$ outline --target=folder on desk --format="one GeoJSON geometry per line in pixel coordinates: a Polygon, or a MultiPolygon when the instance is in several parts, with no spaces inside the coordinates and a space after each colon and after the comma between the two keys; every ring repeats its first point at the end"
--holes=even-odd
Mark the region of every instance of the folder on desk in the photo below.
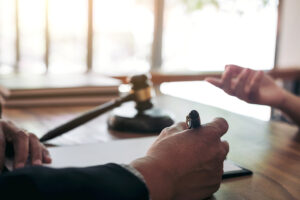
{"type": "Polygon", "coordinates": [[[35,76],[17,75],[1,77],[0,82],[0,102],[3,106],[11,108],[19,108],[53,106],[71,106],[98,105],[119,97],[119,87],[122,81],[108,77],[95,74],[79,74],[75,75],[37,75],[35,76]]]}
{"type": "MultiPolygon", "coordinates": [[[[52,163],[48,166],[56,168],[71,167],[85,167],[103,164],[112,162],[117,163],[121,163],[128,164],[133,160],[140,157],[144,156],[151,145],[155,141],[156,137],[148,137],[133,139],[126,139],[108,142],[106,143],[100,143],[80,145],[75,146],[57,147],[49,148],[50,153],[52,158],[52,163]]],[[[252,172],[237,165],[231,161],[227,160],[224,163],[224,173],[223,178],[227,178],[251,174],[252,172]]]]}

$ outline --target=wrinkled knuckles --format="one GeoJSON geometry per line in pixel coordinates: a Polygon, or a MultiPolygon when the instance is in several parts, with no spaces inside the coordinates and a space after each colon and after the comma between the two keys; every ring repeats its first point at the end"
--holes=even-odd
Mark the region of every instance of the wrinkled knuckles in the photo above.
{"type": "Polygon", "coordinates": [[[0,119],[0,128],[2,128],[6,127],[7,124],[5,123],[7,122],[2,119],[0,119]]]}
{"type": "Polygon", "coordinates": [[[166,135],[169,133],[171,128],[169,127],[167,127],[163,129],[161,133],[161,134],[166,135]]]}
{"type": "Polygon", "coordinates": [[[219,153],[216,155],[216,159],[218,163],[223,163],[225,159],[227,154],[226,154],[224,150],[220,148],[219,153]]]}
{"type": "Polygon", "coordinates": [[[0,146],[3,147],[4,147],[6,142],[5,143],[5,138],[3,134],[0,134],[0,146]]]}
{"type": "Polygon", "coordinates": [[[187,129],[187,126],[185,122],[179,122],[177,125],[177,126],[179,130],[183,130],[187,129]]]}
{"type": "Polygon", "coordinates": [[[15,132],[14,138],[15,137],[21,140],[24,140],[29,138],[29,136],[27,132],[23,130],[18,130],[20,131],[15,132]]]}
{"type": "Polygon", "coordinates": [[[229,154],[228,153],[230,149],[229,143],[226,141],[222,141],[221,144],[223,151],[224,149],[225,154],[229,154]]]}
{"type": "Polygon", "coordinates": [[[43,153],[47,155],[51,155],[50,154],[46,147],[44,145],[42,146],[43,150],[43,153]]]}
{"type": "MultiPolygon", "coordinates": [[[[251,91],[252,90],[248,89],[244,91],[245,99],[249,99],[250,97],[251,91]]],[[[250,87],[251,89],[251,86],[250,87]]]]}
{"type": "Polygon", "coordinates": [[[14,123],[12,121],[8,120],[5,122],[7,125],[14,126],[14,123]]]}
{"type": "Polygon", "coordinates": [[[39,140],[37,136],[35,134],[31,133],[29,133],[29,139],[32,140],[39,140]]]}

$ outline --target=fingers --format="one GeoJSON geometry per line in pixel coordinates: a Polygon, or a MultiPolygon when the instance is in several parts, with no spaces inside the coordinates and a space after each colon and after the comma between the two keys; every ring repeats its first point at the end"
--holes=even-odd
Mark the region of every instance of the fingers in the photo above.
{"type": "Polygon", "coordinates": [[[5,130],[4,134],[6,139],[6,141],[11,142],[13,143],[14,153],[14,168],[20,168],[25,166],[29,153],[29,135],[27,132],[16,127],[13,123],[9,122],[4,122],[3,125],[5,130]]]}
{"type": "MultiPolygon", "coordinates": [[[[222,137],[227,131],[229,127],[228,123],[227,122],[224,118],[216,118],[210,123],[205,124],[202,129],[189,130],[192,131],[209,132],[213,132],[217,134],[219,136],[217,137],[222,137]]],[[[166,128],[164,129],[163,129],[160,135],[166,136],[176,134],[188,129],[188,128],[185,122],[181,122],[166,128]]]]}
{"type": "Polygon", "coordinates": [[[47,163],[48,164],[52,162],[52,160],[49,152],[43,144],[40,145],[42,145],[42,149],[43,163],[47,163]]]}
{"type": "Polygon", "coordinates": [[[226,158],[226,156],[229,152],[229,143],[227,141],[223,141],[222,140],[221,145],[224,150],[225,156],[226,158]]]}
{"type": "Polygon", "coordinates": [[[208,78],[205,79],[206,81],[212,84],[217,87],[222,88],[222,83],[221,79],[208,77],[208,78]]]}
{"type": "Polygon", "coordinates": [[[5,138],[2,127],[0,124],[0,174],[2,170],[3,170],[5,158],[5,149],[6,147],[5,138]]]}
{"type": "Polygon", "coordinates": [[[246,69],[237,65],[230,64],[225,66],[225,70],[227,70],[227,69],[231,71],[232,71],[233,75],[236,75],[242,72],[243,69],[246,69]]]}
{"type": "Polygon", "coordinates": [[[31,159],[31,164],[34,165],[41,165],[43,160],[42,149],[43,151],[42,146],[39,141],[37,137],[34,134],[30,133],[29,136],[29,144],[31,159]]]}
{"type": "Polygon", "coordinates": [[[172,135],[183,131],[187,129],[188,128],[185,122],[182,122],[175,124],[162,130],[161,135],[164,136],[172,135]]]}
{"type": "Polygon", "coordinates": [[[221,78],[219,78],[221,79],[208,77],[205,80],[214,85],[222,89],[227,93],[231,95],[236,96],[241,99],[247,101],[249,101],[250,97],[250,94],[258,90],[263,74],[262,72],[258,72],[250,69],[244,68],[234,65],[226,65],[225,70],[221,78]]]}
{"type": "Polygon", "coordinates": [[[155,143],[160,141],[170,136],[181,132],[187,129],[188,128],[185,122],[181,122],[176,124],[175,124],[169,127],[164,128],[159,135],[155,142],[155,143]]]}
{"type": "Polygon", "coordinates": [[[49,152],[45,146],[41,143],[40,142],[38,138],[33,134],[30,134],[30,142],[29,147],[30,145],[31,163],[33,165],[40,165],[43,163],[44,163],[48,164],[52,162],[52,160],[49,152]]]}
{"type": "Polygon", "coordinates": [[[226,120],[222,118],[217,118],[213,120],[213,122],[206,124],[203,126],[203,130],[204,134],[214,134],[218,137],[220,138],[221,137],[226,133],[229,127],[229,126],[226,120]]]}
{"type": "Polygon", "coordinates": [[[240,67],[236,65],[226,65],[225,68],[225,70],[221,78],[220,79],[216,78],[211,78],[209,77],[205,79],[205,80],[214,85],[222,89],[227,93],[231,95],[233,94],[233,89],[232,91],[233,83],[233,79],[237,77],[242,71],[245,68],[240,67]]]}
{"type": "Polygon", "coordinates": [[[222,76],[221,80],[222,84],[222,89],[229,94],[233,93],[232,92],[231,87],[232,89],[231,81],[232,83],[232,79],[234,74],[230,67],[226,67],[225,71],[222,76]]]}
{"type": "Polygon", "coordinates": [[[259,89],[259,87],[263,78],[264,74],[262,71],[257,71],[259,72],[255,72],[255,74],[254,74],[252,79],[249,84],[249,88],[248,97],[250,100],[252,99],[251,94],[257,93],[257,92],[259,89]]]}
{"type": "Polygon", "coordinates": [[[251,73],[251,70],[249,69],[243,69],[241,73],[238,75],[235,86],[233,87],[232,88],[233,94],[241,99],[247,99],[246,90],[247,83],[251,73]]]}
{"type": "Polygon", "coordinates": [[[40,165],[44,162],[45,163],[51,163],[51,158],[48,151],[43,144],[41,144],[38,138],[33,134],[19,128],[15,126],[12,122],[6,121],[0,121],[0,172],[4,165],[6,149],[8,144],[12,144],[14,152],[14,160],[13,165],[14,169],[24,167],[28,159],[30,152],[31,162],[32,165],[40,165]]]}
{"type": "Polygon", "coordinates": [[[24,167],[26,163],[29,153],[29,139],[28,135],[25,131],[21,130],[18,130],[13,137],[14,155],[14,167],[15,169],[24,167]]]}
{"type": "Polygon", "coordinates": [[[232,80],[238,76],[238,75],[245,69],[241,67],[236,65],[226,65],[225,67],[225,71],[222,76],[222,89],[229,94],[231,94],[233,93],[232,88],[232,80]]]}

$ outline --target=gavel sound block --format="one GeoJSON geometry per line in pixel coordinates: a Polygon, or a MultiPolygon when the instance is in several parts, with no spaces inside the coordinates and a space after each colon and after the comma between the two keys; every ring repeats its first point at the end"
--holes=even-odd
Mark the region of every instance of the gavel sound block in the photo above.
{"type": "Polygon", "coordinates": [[[152,98],[152,94],[151,83],[146,75],[139,75],[137,76],[133,76],[130,81],[131,85],[132,85],[131,92],[123,97],[110,101],[95,108],[82,114],[66,123],[59,126],[45,134],[40,140],[42,142],[49,140],[65,133],[93,119],[106,112],[118,107],[126,102],[133,101],[135,102],[135,108],[122,107],[115,110],[108,120],[108,127],[114,130],[130,132],[147,133],[158,133],[164,128],[173,124],[174,122],[170,116],[162,110],[153,107],[152,98]]]}
{"type": "Polygon", "coordinates": [[[130,83],[132,84],[132,88],[131,92],[135,97],[135,110],[131,104],[127,103],[128,104],[114,110],[113,114],[109,117],[108,122],[109,128],[114,130],[121,131],[129,132],[150,133],[158,133],[164,128],[173,124],[174,122],[170,116],[164,111],[160,109],[153,107],[152,99],[153,95],[152,94],[151,83],[146,75],[142,75],[138,76],[131,77],[130,83]]]}
{"type": "Polygon", "coordinates": [[[134,110],[132,104],[127,103],[126,105],[114,110],[113,114],[108,119],[108,127],[113,130],[129,132],[150,133],[159,133],[163,129],[168,126],[172,125],[174,122],[170,116],[164,111],[160,109],[153,107],[152,98],[153,97],[151,87],[151,83],[146,75],[142,75],[138,76],[135,76],[131,78],[130,82],[132,85],[131,93],[135,95],[135,101],[136,105],[134,110]]]}
{"type": "Polygon", "coordinates": [[[153,108],[145,111],[141,113],[137,112],[136,110],[132,108],[132,104],[128,104],[119,108],[114,110],[112,115],[108,119],[108,125],[110,129],[120,131],[126,132],[147,133],[160,133],[162,129],[166,127],[171,126],[174,122],[170,117],[167,112],[157,108],[153,108]]]}

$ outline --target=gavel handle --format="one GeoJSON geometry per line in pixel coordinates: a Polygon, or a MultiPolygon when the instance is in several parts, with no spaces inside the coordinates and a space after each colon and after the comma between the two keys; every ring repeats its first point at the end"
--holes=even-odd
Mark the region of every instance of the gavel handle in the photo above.
{"type": "Polygon", "coordinates": [[[99,106],[91,110],[86,112],[79,116],[49,131],[43,136],[40,139],[41,142],[44,142],[48,140],[52,139],[65,133],[73,129],[78,127],[83,124],[110,110],[119,106],[123,103],[128,101],[133,100],[133,96],[134,95],[130,94],[129,95],[110,101],[99,106]]]}

